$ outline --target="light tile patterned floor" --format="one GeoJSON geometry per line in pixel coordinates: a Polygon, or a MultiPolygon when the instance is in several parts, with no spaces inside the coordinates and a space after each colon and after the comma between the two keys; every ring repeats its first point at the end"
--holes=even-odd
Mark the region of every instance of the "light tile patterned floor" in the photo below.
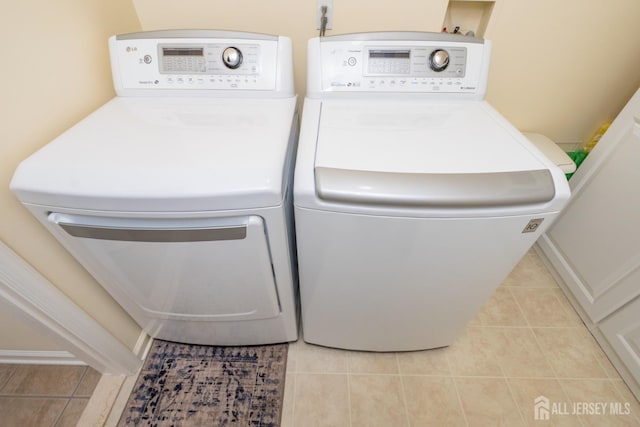
{"type": "Polygon", "coordinates": [[[290,345],[283,411],[282,427],[327,427],[516,426],[640,426],[640,405],[630,392],[571,306],[536,253],[530,250],[461,336],[448,348],[410,353],[371,353],[337,350],[306,344],[301,340],[290,345]],[[545,395],[550,401],[566,405],[566,411],[571,411],[575,402],[630,402],[632,414],[628,415],[552,415],[549,421],[534,421],[534,398],[545,395]]]}
{"type": "Polygon", "coordinates": [[[23,365],[0,365],[0,425],[10,427],[58,427],[75,426],[100,378],[100,374],[91,368],[83,366],[23,365]]]}

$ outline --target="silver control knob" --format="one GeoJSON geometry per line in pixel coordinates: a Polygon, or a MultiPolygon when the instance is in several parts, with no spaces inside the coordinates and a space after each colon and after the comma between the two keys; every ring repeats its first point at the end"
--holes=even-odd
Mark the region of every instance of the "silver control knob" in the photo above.
{"type": "Polygon", "coordinates": [[[238,48],[234,47],[227,47],[222,54],[222,59],[225,66],[231,69],[237,69],[242,63],[243,56],[241,52],[238,48]]]}
{"type": "Polygon", "coordinates": [[[430,68],[434,71],[438,72],[442,71],[448,67],[449,61],[449,55],[447,51],[442,49],[436,49],[430,54],[429,58],[429,62],[430,68]]]}

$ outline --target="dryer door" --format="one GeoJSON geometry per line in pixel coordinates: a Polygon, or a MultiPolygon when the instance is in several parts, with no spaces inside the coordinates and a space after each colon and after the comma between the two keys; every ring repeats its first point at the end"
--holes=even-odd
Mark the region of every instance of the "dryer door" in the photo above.
{"type": "Polygon", "coordinates": [[[99,217],[51,213],[48,218],[54,232],[66,247],[103,286],[143,327],[153,319],[200,320],[244,320],[269,318],[278,315],[280,310],[264,222],[259,216],[195,219],[150,219],[99,217]]]}

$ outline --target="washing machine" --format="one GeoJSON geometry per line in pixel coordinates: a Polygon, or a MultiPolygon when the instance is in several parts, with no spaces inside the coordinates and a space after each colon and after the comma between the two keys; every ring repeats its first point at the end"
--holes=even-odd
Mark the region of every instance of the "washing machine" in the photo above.
{"type": "Polygon", "coordinates": [[[249,33],[206,30],[172,30],[125,34],[109,38],[113,78],[117,96],[22,162],[14,173],[10,188],[25,206],[152,337],[179,342],[216,345],[251,345],[297,340],[296,301],[297,278],[292,227],[292,177],[298,131],[296,96],[294,92],[291,41],[285,37],[249,33]]]}
{"type": "Polygon", "coordinates": [[[311,39],[308,44],[308,92],[304,104],[294,183],[294,200],[304,341],[315,344],[346,349],[376,351],[405,351],[449,346],[564,206],[570,194],[564,173],[485,101],[491,49],[490,41],[458,35],[408,33],[367,33],[311,39]]]}

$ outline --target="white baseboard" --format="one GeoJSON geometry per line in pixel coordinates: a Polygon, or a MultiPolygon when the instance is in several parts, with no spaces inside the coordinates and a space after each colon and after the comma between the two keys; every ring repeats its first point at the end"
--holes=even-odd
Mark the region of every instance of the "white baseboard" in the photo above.
{"type": "Polygon", "coordinates": [[[56,365],[86,365],[86,363],[67,351],[40,351],[18,350],[0,350],[0,364],[33,364],[56,365]]]}

